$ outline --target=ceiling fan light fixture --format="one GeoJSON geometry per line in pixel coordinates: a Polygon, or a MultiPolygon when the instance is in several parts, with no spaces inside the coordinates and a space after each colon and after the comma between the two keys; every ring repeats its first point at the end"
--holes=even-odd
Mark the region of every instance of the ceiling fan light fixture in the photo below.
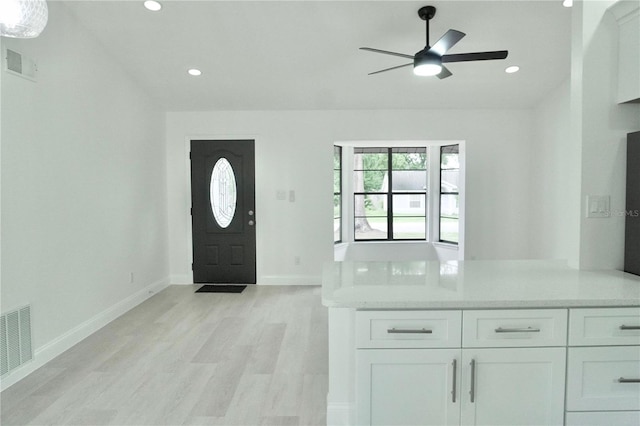
{"type": "Polygon", "coordinates": [[[414,64],[414,74],[420,76],[434,76],[439,74],[442,70],[442,61],[441,57],[434,53],[428,47],[424,50],[419,52],[415,55],[414,64]]]}
{"type": "Polygon", "coordinates": [[[145,8],[151,11],[159,11],[162,9],[162,5],[157,1],[153,0],[146,0],[143,4],[145,8]]]}
{"type": "Polygon", "coordinates": [[[437,64],[430,63],[421,64],[414,67],[414,74],[420,76],[434,76],[438,74],[442,71],[442,66],[437,64]]]}
{"type": "Polygon", "coordinates": [[[510,66],[505,69],[505,72],[510,74],[515,73],[519,71],[520,67],[516,65],[512,66],[510,66]]]}
{"type": "Polygon", "coordinates": [[[46,25],[48,20],[48,9],[46,0],[0,0],[0,36],[15,38],[35,38],[42,32],[46,25]]]}

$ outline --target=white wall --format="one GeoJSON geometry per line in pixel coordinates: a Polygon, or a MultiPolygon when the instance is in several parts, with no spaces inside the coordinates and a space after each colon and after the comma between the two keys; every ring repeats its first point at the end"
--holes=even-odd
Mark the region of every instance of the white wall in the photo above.
{"type": "Polygon", "coordinates": [[[617,105],[618,77],[618,26],[613,15],[607,9],[614,1],[579,1],[574,9],[574,22],[573,37],[577,40],[572,67],[576,68],[571,95],[575,128],[572,137],[581,140],[581,187],[579,267],[583,269],[599,269],[604,268],[623,269],[624,217],[621,213],[625,207],[626,133],[640,130],[640,104],[617,105]],[[584,218],[586,195],[610,195],[612,216],[608,218],[584,218]]]}
{"type": "Polygon", "coordinates": [[[577,197],[573,195],[580,193],[580,156],[576,155],[571,139],[570,114],[570,81],[569,78],[547,96],[534,110],[535,130],[531,153],[532,168],[531,181],[532,199],[537,200],[537,204],[532,206],[531,222],[533,229],[531,236],[534,258],[569,259],[572,253],[572,242],[578,238],[579,227],[575,219],[580,204],[574,202],[577,197]]]}
{"type": "Polygon", "coordinates": [[[258,265],[258,283],[319,283],[322,262],[333,260],[332,180],[333,142],[348,140],[466,140],[466,236],[465,259],[530,258],[532,254],[529,223],[530,189],[530,147],[533,140],[533,118],[530,110],[389,110],[385,111],[237,111],[215,112],[175,112],[167,114],[167,164],[169,199],[169,240],[172,280],[177,283],[191,283],[190,197],[188,147],[190,138],[256,138],[256,209],[258,265]],[[296,203],[275,200],[277,190],[296,190],[296,203]],[[300,266],[293,263],[296,256],[301,258],[300,266]]]}
{"type": "Polygon", "coordinates": [[[571,79],[549,94],[535,110],[535,140],[532,152],[534,163],[532,178],[533,198],[540,201],[540,208],[532,217],[535,257],[568,259],[571,266],[583,269],[623,269],[626,152],[626,134],[640,129],[640,104],[617,104],[618,82],[618,25],[608,9],[615,1],[576,2],[572,12],[572,66],[571,79]],[[612,216],[608,218],[585,218],[587,195],[610,195],[612,216]]]}
{"type": "Polygon", "coordinates": [[[151,100],[75,20],[61,2],[49,2],[50,17],[48,26],[39,38],[28,40],[2,39],[2,44],[36,60],[39,68],[38,81],[34,82],[2,72],[2,154],[1,158],[2,208],[2,312],[30,303],[32,307],[32,321],[36,361],[66,346],[146,297],[149,289],[160,288],[168,282],[164,117],[151,100]],[[134,282],[130,284],[130,273],[134,273],[134,282]]]}

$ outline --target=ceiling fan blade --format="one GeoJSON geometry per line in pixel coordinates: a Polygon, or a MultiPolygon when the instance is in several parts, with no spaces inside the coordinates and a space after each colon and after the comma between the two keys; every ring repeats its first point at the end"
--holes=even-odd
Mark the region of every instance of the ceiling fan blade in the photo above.
{"type": "Polygon", "coordinates": [[[360,50],[371,51],[369,52],[380,53],[390,55],[397,56],[410,59],[414,59],[414,55],[410,55],[399,53],[393,52],[377,49],[365,47],[361,47],[360,50]]]}
{"type": "Polygon", "coordinates": [[[490,60],[505,59],[508,55],[508,51],[504,50],[500,51],[478,52],[470,53],[454,54],[446,55],[442,56],[442,62],[445,63],[456,62],[473,61],[490,60]]]}
{"type": "Polygon", "coordinates": [[[442,66],[442,69],[440,73],[436,75],[439,79],[443,79],[448,77],[452,75],[452,74],[449,69],[445,68],[447,67],[442,66]]]}
{"type": "Polygon", "coordinates": [[[393,70],[409,66],[413,65],[413,61],[412,63],[410,63],[393,67],[385,69],[370,73],[367,75],[371,75],[378,74],[384,72],[393,70]]]}
{"type": "Polygon", "coordinates": [[[440,56],[444,55],[447,51],[463,38],[466,34],[456,30],[450,29],[429,49],[436,53],[440,56]]]}

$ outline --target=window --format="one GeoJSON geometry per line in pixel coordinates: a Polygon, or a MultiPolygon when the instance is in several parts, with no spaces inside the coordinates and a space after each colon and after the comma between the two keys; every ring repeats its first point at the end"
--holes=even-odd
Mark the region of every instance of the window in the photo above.
{"type": "Polygon", "coordinates": [[[427,158],[427,151],[425,147],[411,147],[409,148],[354,148],[353,187],[354,227],[354,240],[426,240],[427,158]]]}
{"type": "Polygon", "coordinates": [[[450,145],[440,147],[440,204],[439,233],[439,240],[443,242],[453,243],[457,244],[459,241],[459,178],[460,174],[459,155],[459,145],[450,145]]]}
{"type": "Polygon", "coordinates": [[[428,241],[453,246],[465,244],[462,236],[464,209],[464,145],[414,141],[384,146],[372,141],[369,146],[359,142],[342,142],[334,147],[334,242],[428,241]]]}
{"type": "Polygon", "coordinates": [[[342,242],[342,229],[341,225],[342,211],[342,147],[338,146],[334,146],[334,243],[342,242]]]}

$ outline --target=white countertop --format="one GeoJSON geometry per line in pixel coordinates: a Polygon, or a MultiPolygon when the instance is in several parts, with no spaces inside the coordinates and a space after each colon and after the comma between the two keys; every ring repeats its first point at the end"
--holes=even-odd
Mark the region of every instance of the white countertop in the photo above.
{"type": "Polygon", "coordinates": [[[322,297],[324,306],[363,309],[426,309],[523,308],[640,306],[640,277],[619,271],[584,271],[570,268],[562,261],[515,260],[511,261],[463,261],[439,262],[435,261],[379,262],[331,262],[324,265],[322,297]]]}

